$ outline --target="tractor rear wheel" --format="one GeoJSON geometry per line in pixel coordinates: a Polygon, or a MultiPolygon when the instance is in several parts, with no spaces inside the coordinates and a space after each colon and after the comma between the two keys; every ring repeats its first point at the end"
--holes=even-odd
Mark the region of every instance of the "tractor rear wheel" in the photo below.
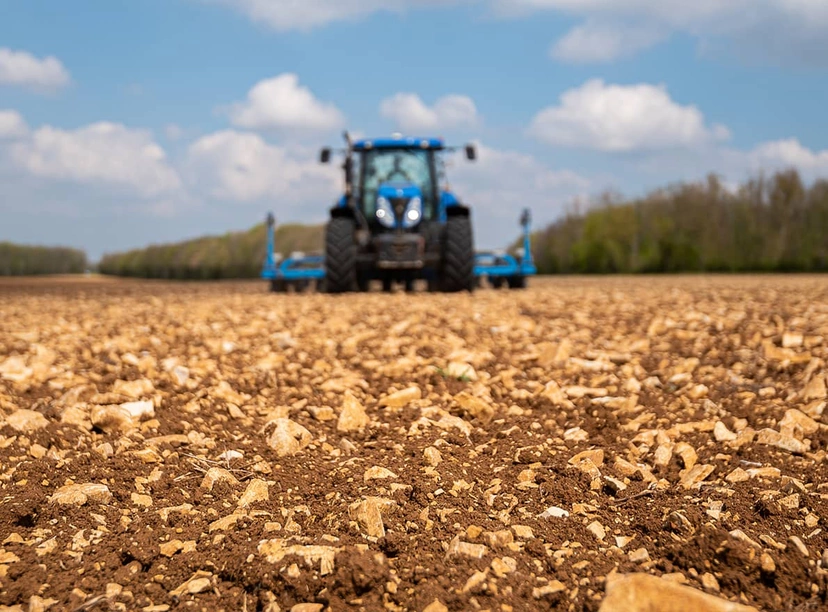
{"type": "Polygon", "coordinates": [[[353,291],[357,290],[357,247],[355,239],[355,225],[354,220],[346,217],[331,218],[326,228],[325,245],[325,293],[340,293],[353,291]]]}
{"type": "Polygon", "coordinates": [[[475,283],[474,270],[474,254],[472,226],[470,218],[465,216],[452,216],[447,219],[443,243],[443,259],[441,269],[441,290],[447,292],[473,291],[475,283]]]}

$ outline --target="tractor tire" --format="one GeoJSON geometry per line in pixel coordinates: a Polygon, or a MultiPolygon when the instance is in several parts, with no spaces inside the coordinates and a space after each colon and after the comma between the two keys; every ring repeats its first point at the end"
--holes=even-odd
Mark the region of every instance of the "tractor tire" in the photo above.
{"type": "Polygon", "coordinates": [[[526,289],[526,277],[522,275],[516,275],[508,277],[508,287],[511,289],[526,289]]]}
{"type": "Polygon", "coordinates": [[[444,233],[440,285],[441,291],[448,292],[473,291],[475,286],[474,267],[474,252],[472,227],[470,218],[462,216],[453,216],[448,218],[444,233]]]}
{"type": "Polygon", "coordinates": [[[284,281],[280,279],[272,279],[270,287],[271,292],[280,293],[284,293],[286,290],[284,281]]]}
{"type": "Polygon", "coordinates": [[[492,288],[495,289],[499,289],[503,287],[504,281],[503,277],[498,276],[490,279],[490,283],[492,288]]]}
{"type": "Polygon", "coordinates": [[[357,287],[357,246],[355,240],[355,225],[354,220],[346,217],[331,218],[326,228],[325,243],[325,293],[341,293],[355,291],[357,287]]]}

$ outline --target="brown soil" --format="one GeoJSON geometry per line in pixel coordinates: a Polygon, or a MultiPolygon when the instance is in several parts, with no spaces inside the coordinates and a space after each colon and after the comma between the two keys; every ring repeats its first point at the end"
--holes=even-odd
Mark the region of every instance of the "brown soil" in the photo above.
{"type": "Polygon", "coordinates": [[[608,572],[658,574],[764,610],[816,610],[828,607],[828,418],[824,409],[828,355],[828,278],[810,276],[537,278],[526,291],[482,290],[472,295],[377,293],[338,296],[268,294],[263,283],[70,282],[62,280],[0,283],[0,608],[66,610],[289,610],[298,603],[316,603],[332,610],[423,610],[437,600],[449,610],[598,610],[608,572]],[[53,499],[58,488],[73,484],[105,484],[112,498],[62,504],[53,499]],[[152,412],[115,426],[100,416],[102,407],[151,401],[152,412]],[[338,430],[343,403],[355,399],[371,420],[363,430],[338,430]],[[311,435],[289,453],[270,435],[288,419],[311,435]],[[235,478],[206,487],[205,472],[218,467],[235,478]],[[569,461],[587,449],[593,464],[569,461]],[[392,394],[411,388],[412,395],[395,403],[392,394]],[[694,465],[711,471],[691,482],[694,465]],[[260,484],[266,493],[240,504],[260,484]],[[151,381],[132,389],[122,381],[151,381]],[[767,443],[771,429],[783,442],[767,443]]]}

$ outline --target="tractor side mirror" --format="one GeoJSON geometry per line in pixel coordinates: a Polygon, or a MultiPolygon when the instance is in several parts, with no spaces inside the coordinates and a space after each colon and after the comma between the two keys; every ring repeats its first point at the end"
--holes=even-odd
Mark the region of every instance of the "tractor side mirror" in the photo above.
{"type": "Polygon", "coordinates": [[[465,151],[467,159],[472,161],[476,159],[476,151],[475,146],[471,144],[467,144],[465,147],[465,151]]]}
{"type": "Polygon", "coordinates": [[[320,163],[327,163],[330,161],[331,155],[331,149],[326,147],[321,150],[320,155],[320,163]]]}

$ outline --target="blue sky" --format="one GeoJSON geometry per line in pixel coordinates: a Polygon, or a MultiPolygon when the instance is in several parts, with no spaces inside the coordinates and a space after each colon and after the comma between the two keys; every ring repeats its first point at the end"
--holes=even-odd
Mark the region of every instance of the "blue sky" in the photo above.
{"type": "Polygon", "coordinates": [[[441,135],[453,143],[478,142],[481,154],[477,164],[454,158],[448,172],[454,190],[473,206],[478,247],[501,247],[516,235],[518,210],[529,204],[538,223],[551,222],[578,198],[582,203],[608,189],[634,196],[679,180],[695,180],[716,171],[731,185],[759,172],[797,166],[808,181],[828,175],[828,3],[820,0],[493,0],[79,0],[0,1],[0,240],[80,246],[94,259],[107,252],[251,226],[271,210],[283,221],[321,221],[342,185],[336,170],[314,162],[319,146],[339,143],[342,128],[373,137],[397,130],[418,135],[441,135]]]}

